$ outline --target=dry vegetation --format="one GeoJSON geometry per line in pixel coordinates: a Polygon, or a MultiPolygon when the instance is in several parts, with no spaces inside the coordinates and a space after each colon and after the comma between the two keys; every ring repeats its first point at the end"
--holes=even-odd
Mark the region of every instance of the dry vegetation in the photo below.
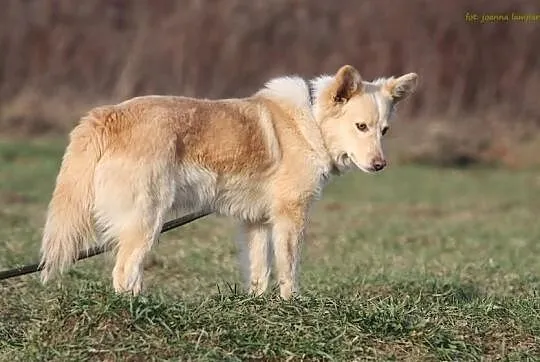
{"type": "Polygon", "coordinates": [[[287,73],[296,73],[306,76],[333,71],[344,62],[356,65],[367,79],[416,70],[421,76],[421,87],[418,94],[402,107],[400,115],[402,122],[392,141],[406,160],[451,164],[484,161],[518,165],[529,163],[526,157],[539,142],[530,134],[540,122],[540,67],[538,22],[476,24],[465,21],[465,13],[540,13],[538,0],[449,1],[407,0],[354,1],[298,0],[245,1],[99,0],[84,2],[69,0],[5,0],[0,18],[0,129],[3,133],[36,134],[67,131],[88,107],[148,93],[168,93],[210,97],[242,96],[252,92],[270,77],[287,73]]]}

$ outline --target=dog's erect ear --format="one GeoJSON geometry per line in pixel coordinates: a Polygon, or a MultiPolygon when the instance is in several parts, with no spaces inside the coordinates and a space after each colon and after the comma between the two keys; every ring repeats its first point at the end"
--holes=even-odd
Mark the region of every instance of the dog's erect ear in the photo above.
{"type": "Polygon", "coordinates": [[[398,102],[404,99],[415,91],[417,85],[418,75],[415,73],[408,73],[396,79],[391,80],[386,84],[386,88],[388,92],[394,101],[394,102],[398,102]]]}
{"type": "Polygon", "coordinates": [[[333,99],[334,102],[339,103],[344,103],[350,99],[355,93],[361,92],[362,88],[362,80],[360,74],[353,66],[345,65],[340,68],[336,74],[335,78],[336,82],[336,90],[333,99]]]}

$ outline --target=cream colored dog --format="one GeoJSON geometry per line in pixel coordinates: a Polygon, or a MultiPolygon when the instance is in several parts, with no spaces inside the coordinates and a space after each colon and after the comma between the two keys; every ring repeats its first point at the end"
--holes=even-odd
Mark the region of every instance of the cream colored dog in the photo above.
{"type": "Polygon", "coordinates": [[[112,274],[115,291],[137,294],[141,291],[143,278],[142,261],[158,238],[163,223],[180,213],[207,210],[239,219],[243,229],[242,249],[248,291],[260,296],[267,288],[270,274],[270,242],[273,247],[281,296],[286,299],[297,293],[298,250],[310,206],[332,174],[338,175],[355,168],[371,173],[382,170],[386,164],[381,145],[394,105],[414,91],[417,81],[416,73],[369,82],[363,81],[355,67],[345,65],[333,76],[322,76],[308,82],[298,77],[284,77],[271,80],[259,91],[247,98],[212,100],[172,96],[146,96],[133,98],[122,103],[92,109],[72,131],[49,207],[42,242],[42,279],[45,283],[54,273],[69,266],[92,237],[101,242],[113,242],[117,249],[116,262],[112,274]]]}

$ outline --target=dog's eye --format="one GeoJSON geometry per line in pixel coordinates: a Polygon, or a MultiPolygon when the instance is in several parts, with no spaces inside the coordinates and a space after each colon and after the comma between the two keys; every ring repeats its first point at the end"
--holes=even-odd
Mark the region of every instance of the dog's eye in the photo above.
{"type": "Polygon", "coordinates": [[[384,136],[387,132],[389,129],[389,127],[387,126],[383,128],[382,131],[382,135],[384,136]]]}
{"type": "Polygon", "coordinates": [[[356,123],[356,126],[360,131],[365,132],[367,131],[367,125],[364,123],[356,123]]]}

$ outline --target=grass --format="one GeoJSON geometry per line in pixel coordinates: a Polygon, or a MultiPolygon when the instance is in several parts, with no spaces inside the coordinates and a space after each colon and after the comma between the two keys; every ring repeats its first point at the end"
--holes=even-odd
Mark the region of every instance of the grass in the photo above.
{"type": "MultiPolygon", "coordinates": [[[[36,274],[0,282],[0,361],[133,360],[338,360],[540,360],[540,174],[536,170],[520,171],[488,169],[455,170],[413,166],[392,166],[380,175],[351,174],[336,180],[317,203],[302,254],[301,273],[302,296],[292,301],[281,301],[274,292],[258,299],[240,293],[233,222],[212,216],[164,235],[147,261],[145,271],[146,293],[136,298],[115,295],[111,289],[112,257],[100,256],[79,263],[66,274],[45,287],[40,285],[36,274]]],[[[37,261],[44,214],[64,146],[60,141],[2,141],[0,147],[0,269],[37,261]]]]}

